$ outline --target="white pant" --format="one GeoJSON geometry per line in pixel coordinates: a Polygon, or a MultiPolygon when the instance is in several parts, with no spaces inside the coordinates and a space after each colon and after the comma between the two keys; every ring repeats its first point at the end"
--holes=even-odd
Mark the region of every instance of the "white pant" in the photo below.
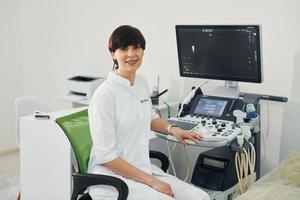
{"type": "MultiPolygon", "coordinates": [[[[128,186],[129,190],[128,200],[175,200],[173,199],[180,200],[211,200],[208,194],[200,189],[179,179],[175,177],[170,175],[163,176],[157,175],[153,175],[157,178],[171,185],[172,190],[174,194],[174,198],[171,197],[154,189],[147,185],[128,179],[123,179],[128,186]]],[[[93,200],[112,200],[117,199],[118,192],[113,188],[109,186],[93,186],[89,188],[89,193],[93,200]]]]}

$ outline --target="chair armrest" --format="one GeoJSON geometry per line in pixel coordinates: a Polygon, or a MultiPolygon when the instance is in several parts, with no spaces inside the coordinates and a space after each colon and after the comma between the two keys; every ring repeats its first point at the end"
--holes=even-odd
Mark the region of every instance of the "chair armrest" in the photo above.
{"type": "Polygon", "coordinates": [[[166,172],[169,166],[169,161],[168,157],[164,154],[160,152],[151,150],[149,154],[150,158],[154,158],[160,160],[161,164],[161,169],[165,172],[166,172]]]}
{"type": "Polygon", "coordinates": [[[78,195],[82,193],[88,187],[94,185],[108,185],[112,186],[116,188],[119,194],[118,196],[118,200],[126,200],[128,195],[128,187],[126,183],[122,180],[116,177],[104,175],[93,174],[85,173],[86,174],[78,173],[74,173],[73,176],[74,186],[72,195],[71,200],[76,200],[78,195]]]}

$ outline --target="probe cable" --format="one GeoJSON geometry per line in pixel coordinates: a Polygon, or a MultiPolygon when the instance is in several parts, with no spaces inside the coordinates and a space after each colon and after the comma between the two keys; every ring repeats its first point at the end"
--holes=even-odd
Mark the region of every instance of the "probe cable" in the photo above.
{"type": "Polygon", "coordinates": [[[169,154],[168,158],[171,164],[172,169],[175,177],[177,177],[176,172],[173,161],[172,156],[173,151],[174,151],[177,144],[178,143],[174,143],[172,150],[171,152],[170,148],[169,144],[170,146],[169,141],[167,138],[166,142],[167,140],[167,146],[168,154],[169,154]]]}
{"type": "Polygon", "coordinates": [[[190,167],[191,167],[189,158],[187,152],[185,145],[183,148],[184,148],[185,157],[186,157],[188,167],[187,165],[187,172],[186,176],[184,180],[186,182],[189,177],[190,173],[190,167]]]}
{"type": "Polygon", "coordinates": [[[245,177],[248,172],[248,158],[247,151],[243,148],[242,147],[242,152],[236,152],[235,157],[235,162],[236,170],[238,181],[238,186],[239,186],[236,191],[234,195],[234,197],[235,199],[238,195],[243,193],[245,188],[245,180],[243,177],[244,175],[245,177]]]}
{"type": "Polygon", "coordinates": [[[255,172],[254,174],[255,166],[256,154],[255,149],[252,143],[249,143],[250,147],[247,151],[243,148],[242,147],[242,152],[236,152],[235,156],[235,160],[236,170],[238,181],[238,187],[235,193],[233,198],[235,199],[238,195],[240,195],[246,191],[249,187],[250,185],[254,183],[255,179],[255,172]],[[250,173],[249,175],[249,171],[250,169],[250,173]]]}

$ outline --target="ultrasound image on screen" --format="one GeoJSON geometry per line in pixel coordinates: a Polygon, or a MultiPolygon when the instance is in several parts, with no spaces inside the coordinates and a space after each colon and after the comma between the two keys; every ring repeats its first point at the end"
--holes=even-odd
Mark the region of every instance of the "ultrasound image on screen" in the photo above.
{"type": "Polygon", "coordinates": [[[227,104],[227,101],[223,100],[207,99],[200,99],[194,111],[194,114],[198,114],[210,116],[221,117],[227,104]]]}
{"type": "Polygon", "coordinates": [[[246,27],[228,27],[218,26],[214,27],[190,26],[177,26],[177,41],[180,70],[180,74],[183,76],[187,76],[203,78],[238,81],[259,82],[261,81],[261,74],[259,40],[258,29],[246,27]]]}

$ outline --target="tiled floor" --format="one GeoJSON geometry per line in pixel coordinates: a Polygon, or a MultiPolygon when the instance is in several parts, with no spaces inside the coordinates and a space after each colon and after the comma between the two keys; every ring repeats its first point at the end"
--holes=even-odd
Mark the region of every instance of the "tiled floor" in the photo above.
{"type": "Polygon", "coordinates": [[[19,190],[19,150],[11,150],[13,151],[4,152],[0,153],[0,200],[16,200],[19,190]]]}

